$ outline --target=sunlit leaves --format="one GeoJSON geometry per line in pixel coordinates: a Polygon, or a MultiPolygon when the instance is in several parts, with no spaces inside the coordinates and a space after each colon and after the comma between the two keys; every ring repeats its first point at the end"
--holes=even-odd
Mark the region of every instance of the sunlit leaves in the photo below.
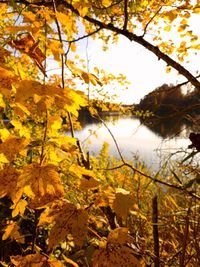
{"type": "Polygon", "coordinates": [[[61,55],[65,54],[64,53],[64,49],[63,51],[62,45],[59,41],[55,40],[49,40],[48,43],[48,47],[51,51],[53,55],[54,59],[54,60],[59,61],[61,60],[61,55]]]}
{"type": "Polygon", "coordinates": [[[43,212],[40,218],[39,225],[54,223],[53,227],[50,231],[48,248],[51,249],[67,238],[68,235],[71,234],[73,238],[75,244],[82,247],[87,231],[87,225],[88,215],[86,210],[78,208],[73,204],[66,201],[60,201],[53,204],[43,212]]]}
{"type": "Polygon", "coordinates": [[[168,25],[164,27],[164,30],[169,32],[171,29],[171,25],[168,25]]]}
{"type": "Polygon", "coordinates": [[[61,198],[64,194],[64,191],[57,168],[53,165],[46,165],[42,166],[38,164],[31,164],[29,165],[24,167],[22,173],[19,178],[18,183],[18,187],[19,187],[23,188],[23,192],[31,199],[31,207],[38,208],[43,206],[54,200],[61,198]]]}
{"type": "Polygon", "coordinates": [[[103,6],[107,7],[111,5],[112,3],[112,1],[108,0],[102,0],[102,2],[103,6]]]}
{"type": "Polygon", "coordinates": [[[32,254],[24,256],[12,256],[11,259],[12,264],[17,267],[29,267],[27,266],[34,267],[43,267],[41,266],[50,267],[64,267],[63,263],[57,260],[49,258],[43,255],[38,253],[39,254],[35,253],[37,254],[32,254]]]}
{"type": "Polygon", "coordinates": [[[12,84],[17,81],[17,77],[16,76],[11,70],[12,69],[10,69],[5,66],[1,66],[0,64],[0,86],[1,88],[0,93],[4,94],[5,95],[9,95],[10,93],[11,88],[12,90],[12,84]]]}
{"type": "Polygon", "coordinates": [[[15,157],[18,153],[23,155],[24,150],[27,146],[29,144],[29,140],[25,138],[8,137],[4,142],[0,144],[0,153],[3,153],[9,161],[13,161],[15,157]]]}
{"type": "MultiPolygon", "coordinates": [[[[15,201],[17,194],[18,189],[17,186],[18,179],[19,175],[18,171],[14,168],[10,166],[6,166],[1,170],[0,171],[0,196],[1,198],[5,196],[7,196],[11,197],[12,200],[15,201]]],[[[20,195],[21,197],[21,194],[20,195]]]]}
{"type": "MultiPolygon", "coordinates": [[[[36,115],[41,116],[41,115],[46,116],[46,110],[52,110],[61,114],[68,111],[74,114],[74,115],[78,115],[77,110],[82,106],[86,105],[86,101],[84,97],[83,93],[79,92],[66,87],[62,91],[60,87],[49,85],[44,85],[35,81],[25,80],[17,84],[16,91],[15,102],[16,104],[21,104],[27,108],[29,112],[36,115]]],[[[20,106],[18,105],[18,109],[20,106]]]]}
{"type": "MultiPolygon", "coordinates": [[[[31,33],[27,33],[29,34],[26,34],[19,39],[17,40],[11,40],[9,43],[10,46],[15,48],[27,54],[31,57],[30,58],[34,60],[36,64],[43,73],[45,74],[45,70],[42,64],[45,59],[45,56],[39,47],[38,44],[31,33]]],[[[16,27],[17,27],[17,31],[22,30],[21,28],[19,30],[18,27],[24,27],[26,26],[13,26],[12,28],[16,29],[16,27]]],[[[28,30],[30,30],[29,28],[28,30]]]]}
{"type": "Polygon", "coordinates": [[[92,267],[110,267],[114,266],[121,267],[130,267],[128,266],[141,267],[142,265],[142,261],[141,261],[136,257],[137,253],[136,252],[135,254],[133,249],[127,246],[128,242],[129,244],[133,241],[132,239],[128,234],[128,232],[126,228],[119,228],[112,231],[110,232],[108,236],[107,242],[101,245],[100,249],[96,251],[93,257],[93,262],[92,267]]]}

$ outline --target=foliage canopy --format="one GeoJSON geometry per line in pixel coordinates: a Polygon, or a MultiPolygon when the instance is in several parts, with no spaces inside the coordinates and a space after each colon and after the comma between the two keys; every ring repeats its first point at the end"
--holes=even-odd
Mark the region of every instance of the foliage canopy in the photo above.
{"type": "Polygon", "coordinates": [[[123,75],[116,77],[96,67],[91,73],[76,54],[76,43],[89,36],[95,39],[99,38],[103,40],[105,50],[111,41],[116,43],[120,35],[140,44],[175,69],[199,90],[200,84],[197,77],[187,69],[183,63],[194,50],[200,49],[198,38],[190,27],[190,17],[200,13],[200,1],[150,0],[135,1],[129,0],[112,1],[108,0],[96,1],[64,0],[41,1],[35,0],[0,0],[0,107],[1,111],[0,132],[0,174],[1,262],[2,266],[94,266],[141,266],[157,262],[157,251],[153,249],[151,218],[150,212],[152,192],[159,193],[162,209],[160,213],[164,226],[160,233],[163,250],[160,260],[171,266],[180,261],[183,267],[187,263],[199,264],[199,220],[196,203],[199,199],[197,187],[199,183],[199,169],[191,170],[191,166],[181,167],[189,181],[185,182],[185,177],[181,175],[181,171],[164,182],[160,176],[151,177],[141,164],[133,166],[122,159],[117,168],[115,159],[109,160],[107,144],[96,159],[85,155],[74,133],[74,128],[78,126],[78,117],[80,108],[88,106],[93,115],[98,115],[90,103],[91,90],[99,92],[104,98],[107,92],[103,91],[107,84],[115,82],[125,85],[127,81],[123,75]],[[48,75],[48,67],[52,65],[52,61],[57,63],[60,69],[60,75],[48,75]],[[180,37],[180,42],[165,35],[165,41],[162,32],[172,32],[173,28],[180,37]],[[88,96],[77,89],[77,82],[88,87],[88,96]],[[165,195],[165,191],[156,182],[169,186],[169,195],[165,195]],[[70,130],[72,136],[66,136],[66,130],[70,130]],[[168,224],[165,214],[169,214],[168,224]],[[183,237],[187,240],[188,244],[182,241],[183,237]],[[194,219],[190,223],[189,215],[194,219]],[[68,53],[75,53],[70,58],[68,53]],[[170,225],[175,228],[172,233],[170,225]],[[168,237],[164,231],[170,232],[168,237]]]}

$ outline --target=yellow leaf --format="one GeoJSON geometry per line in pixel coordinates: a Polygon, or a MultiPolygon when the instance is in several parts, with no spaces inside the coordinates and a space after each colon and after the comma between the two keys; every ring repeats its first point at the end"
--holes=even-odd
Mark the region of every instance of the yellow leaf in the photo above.
{"type": "Polygon", "coordinates": [[[30,27],[32,26],[26,26],[28,25],[24,26],[10,26],[6,27],[5,31],[6,29],[8,31],[12,34],[14,34],[20,31],[26,31],[30,32],[32,28],[30,27]]]}
{"type": "Polygon", "coordinates": [[[51,51],[54,57],[54,58],[56,61],[60,61],[60,56],[65,53],[64,52],[62,45],[59,41],[52,41],[48,40],[48,47],[51,51]]]}
{"type": "Polygon", "coordinates": [[[186,29],[187,25],[188,24],[183,24],[185,25],[180,25],[178,28],[178,32],[182,32],[186,29]]]}
{"type": "Polygon", "coordinates": [[[192,37],[191,35],[191,40],[190,40],[192,43],[197,41],[198,40],[198,36],[197,35],[193,35],[192,37]]]}
{"type": "Polygon", "coordinates": [[[180,24],[188,25],[186,24],[188,24],[188,20],[186,19],[182,19],[184,20],[181,20],[180,24]]]}
{"type": "Polygon", "coordinates": [[[47,127],[49,136],[58,136],[58,130],[61,129],[62,125],[62,118],[60,116],[56,115],[52,116],[51,115],[48,119],[47,127]]]}
{"type": "Polygon", "coordinates": [[[80,184],[80,188],[85,189],[89,189],[97,187],[99,185],[99,181],[93,177],[89,176],[84,177],[86,178],[81,179],[80,184]]]}
{"type": "Polygon", "coordinates": [[[177,17],[177,15],[178,15],[176,10],[170,10],[172,11],[163,12],[162,14],[164,18],[165,19],[169,21],[169,22],[173,22],[177,17]]]}
{"type": "Polygon", "coordinates": [[[5,108],[5,103],[3,99],[3,95],[1,93],[0,96],[0,107],[5,108]]]}
{"type": "Polygon", "coordinates": [[[87,231],[87,227],[88,215],[86,210],[78,208],[73,204],[66,201],[59,201],[54,203],[41,214],[39,222],[39,225],[48,224],[54,222],[53,226],[50,232],[49,239],[49,249],[51,249],[57,245],[62,241],[65,240],[68,234],[71,234],[73,238],[76,245],[81,246],[86,236],[87,231]]]}
{"type": "Polygon", "coordinates": [[[1,180],[0,187],[0,197],[8,196],[11,197],[11,198],[13,202],[18,201],[22,194],[21,189],[20,190],[17,186],[17,183],[19,175],[16,169],[10,166],[7,166],[3,168],[5,169],[0,170],[0,182],[1,180]]]}
{"type": "Polygon", "coordinates": [[[194,8],[193,11],[194,14],[199,14],[200,12],[200,6],[199,8],[198,6],[194,8]]]}
{"type": "Polygon", "coordinates": [[[75,267],[79,267],[79,265],[67,257],[63,254],[62,255],[62,256],[66,263],[68,263],[73,266],[75,267]]]}
{"type": "Polygon", "coordinates": [[[70,48],[70,49],[72,52],[76,52],[76,44],[75,43],[71,43],[70,48]]]}
{"type": "Polygon", "coordinates": [[[171,66],[167,66],[166,69],[166,73],[170,73],[171,71],[171,66]]]}
{"type": "Polygon", "coordinates": [[[93,74],[89,74],[89,78],[92,84],[94,85],[99,84],[97,85],[103,86],[102,82],[100,81],[98,77],[93,74]]]}
{"type": "Polygon", "coordinates": [[[115,199],[112,206],[113,210],[115,211],[118,216],[126,220],[126,219],[128,215],[129,210],[133,207],[134,201],[134,199],[132,195],[127,191],[123,189],[118,189],[118,191],[115,196],[115,199]]]}
{"type": "Polygon", "coordinates": [[[198,45],[192,45],[191,48],[200,50],[200,44],[196,44],[198,45]]]}
{"type": "Polygon", "coordinates": [[[5,128],[4,129],[0,129],[0,136],[2,142],[3,140],[3,142],[10,136],[10,132],[5,128]]]}
{"type": "Polygon", "coordinates": [[[109,7],[112,3],[112,1],[110,0],[102,0],[102,3],[104,7],[109,7]]]}
{"type": "Polygon", "coordinates": [[[0,153],[0,163],[9,163],[9,161],[3,153],[0,153]]]}
{"type": "Polygon", "coordinates": [[[27,139],[28,140],[31,136],[30,130],[25,126],[23,125],[22,124],[19,120],[14,119],[9,122],[14,126],[15,130],[17,130],[17,133],[18,131],[20,137],[26,137],[27,139]]]}
{"type": "Polygon", "coordinates": [[[25,211],[26,207],[28,204],[28,202],[26,200],[22,199],[20,199],[17,203],[11,206],[12,210],[13,209],[12,213],[12,217],[16,217],[18,214],[23,215],[25,211]]]}
{"type": "Polygon", "coordinates": [[[168,25],[164,27],[164,30],[169,32],[171,29],[171,25],[168,25]]]}
{"type": "Polygon", "coordinates": [[[63,197],[64,193],[63,185],[62,185],[59,174],[57,171],[57,167],[54,165],[49,164],[47,165],[42,166],[38,164],[34,163],[24,167],[22,173],[19,178],[18,183],[18,187],[19,187],[23,188],[23,192],[31,199],[31,204],[29,205],[33,208],[39,208],[53,201],[62,197],[63,197]]]}

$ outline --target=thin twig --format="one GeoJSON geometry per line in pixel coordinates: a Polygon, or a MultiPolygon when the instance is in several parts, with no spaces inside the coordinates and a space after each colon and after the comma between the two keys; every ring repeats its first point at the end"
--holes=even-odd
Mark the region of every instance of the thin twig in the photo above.
{"type": "Polygon", "coordinates": [[[148,22],[145,26],[144,31],[142,36],[143,38],[146,33],[146,31],[148,27],[150,24],[161,10],[162,9],[162,5],[150,19],[148,22]]]}
{"type": "Polygon", "coordinates": [[[41,165],[44,159],[45,155],[44,156],[45,144],[47,136],[47,130],[48,116],[48,111],[46,110],[45,122],[43,123],[45,123],[44,134],[42,144],[40,159],[40,165],[41,165]]]}
{"type": "Polygon", "coordinates": [[[122,154],[120,150],[119,146],[116,140],[116,139],[111,131],[102,118],[98,115],[97,118],[100,122],[101,121],[106,128],[110,134],[114,142],[116,147],[121,160],[122,160],[123,163],[126,164],[122,154]]]}
{"type": "MultiPolygon", "coordinates": [[[[87,34],[88,35],[84,35],[75,39],[71,40],[63,40],[62,38],[62,42],[67,43],[72,43],[77,42],[84,39],[89,37],[95,34],[101,30],[101,27],[98,28],[98,29],[92,32],[87,34]]],[[[48,39],[58,41],[58,39],[56,38],[50,38],[48,39]]]]}
{"type": "Polygon", "coordinates": [[[189,191],[180,186],[168,183],[164,181],[160,180],[145,173],[132,166],[132,165],[124,161],[125,162],[117,166],[115,166],[111,168],[99,168],[96,170],[101,170],[110,171],[121,168],[126,167],[128,167],[134,171],[156,183],[158,183],[166,186],[170,188],[171,188],[184,192],[190,196],[199,200],[200,200],[200,196],[199,196],[195,194],[191,191],[189,191]]]}

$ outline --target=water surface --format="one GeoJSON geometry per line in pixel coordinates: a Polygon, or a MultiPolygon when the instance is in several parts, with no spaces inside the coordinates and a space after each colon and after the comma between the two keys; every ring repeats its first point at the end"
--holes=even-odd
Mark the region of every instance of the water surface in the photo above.
{"type": "MultiPolygon", "coordinates": [[[[158,168],[158,166],[162,165],[167,155],[181,150],[186,151],[190,142],[188,138],[187,128],[183,125],[180,126],[179,133],[174,132],[174,137],[172,137],[172,129],[169,128],[170,137],[162,136],[160,129],[163,129],[164,132],[168,131],[163,126],[159,127],[159,132],[142,124],[139,119],[130,117],[122,117],[118,118],[110,116],[106,123],[107,126],[112,133],[117,143],[124,158],[130,160],[134,159],[134,155],[136,155],[149,166],[158,168]]],[[[120,157],[113,138],[103,123],[97,122],[83,124],[83,130],[75,132],[76,137],[78,137],[82,143],[84,149],[89,151],[91,155],[97,155],[101,149],[104,142],[109,143],[109,151],[110,155],[113,155],[119,159],[120,157]]],[[[177,130],[177,125],[175,125],[175,126],[177,130]]]]}

